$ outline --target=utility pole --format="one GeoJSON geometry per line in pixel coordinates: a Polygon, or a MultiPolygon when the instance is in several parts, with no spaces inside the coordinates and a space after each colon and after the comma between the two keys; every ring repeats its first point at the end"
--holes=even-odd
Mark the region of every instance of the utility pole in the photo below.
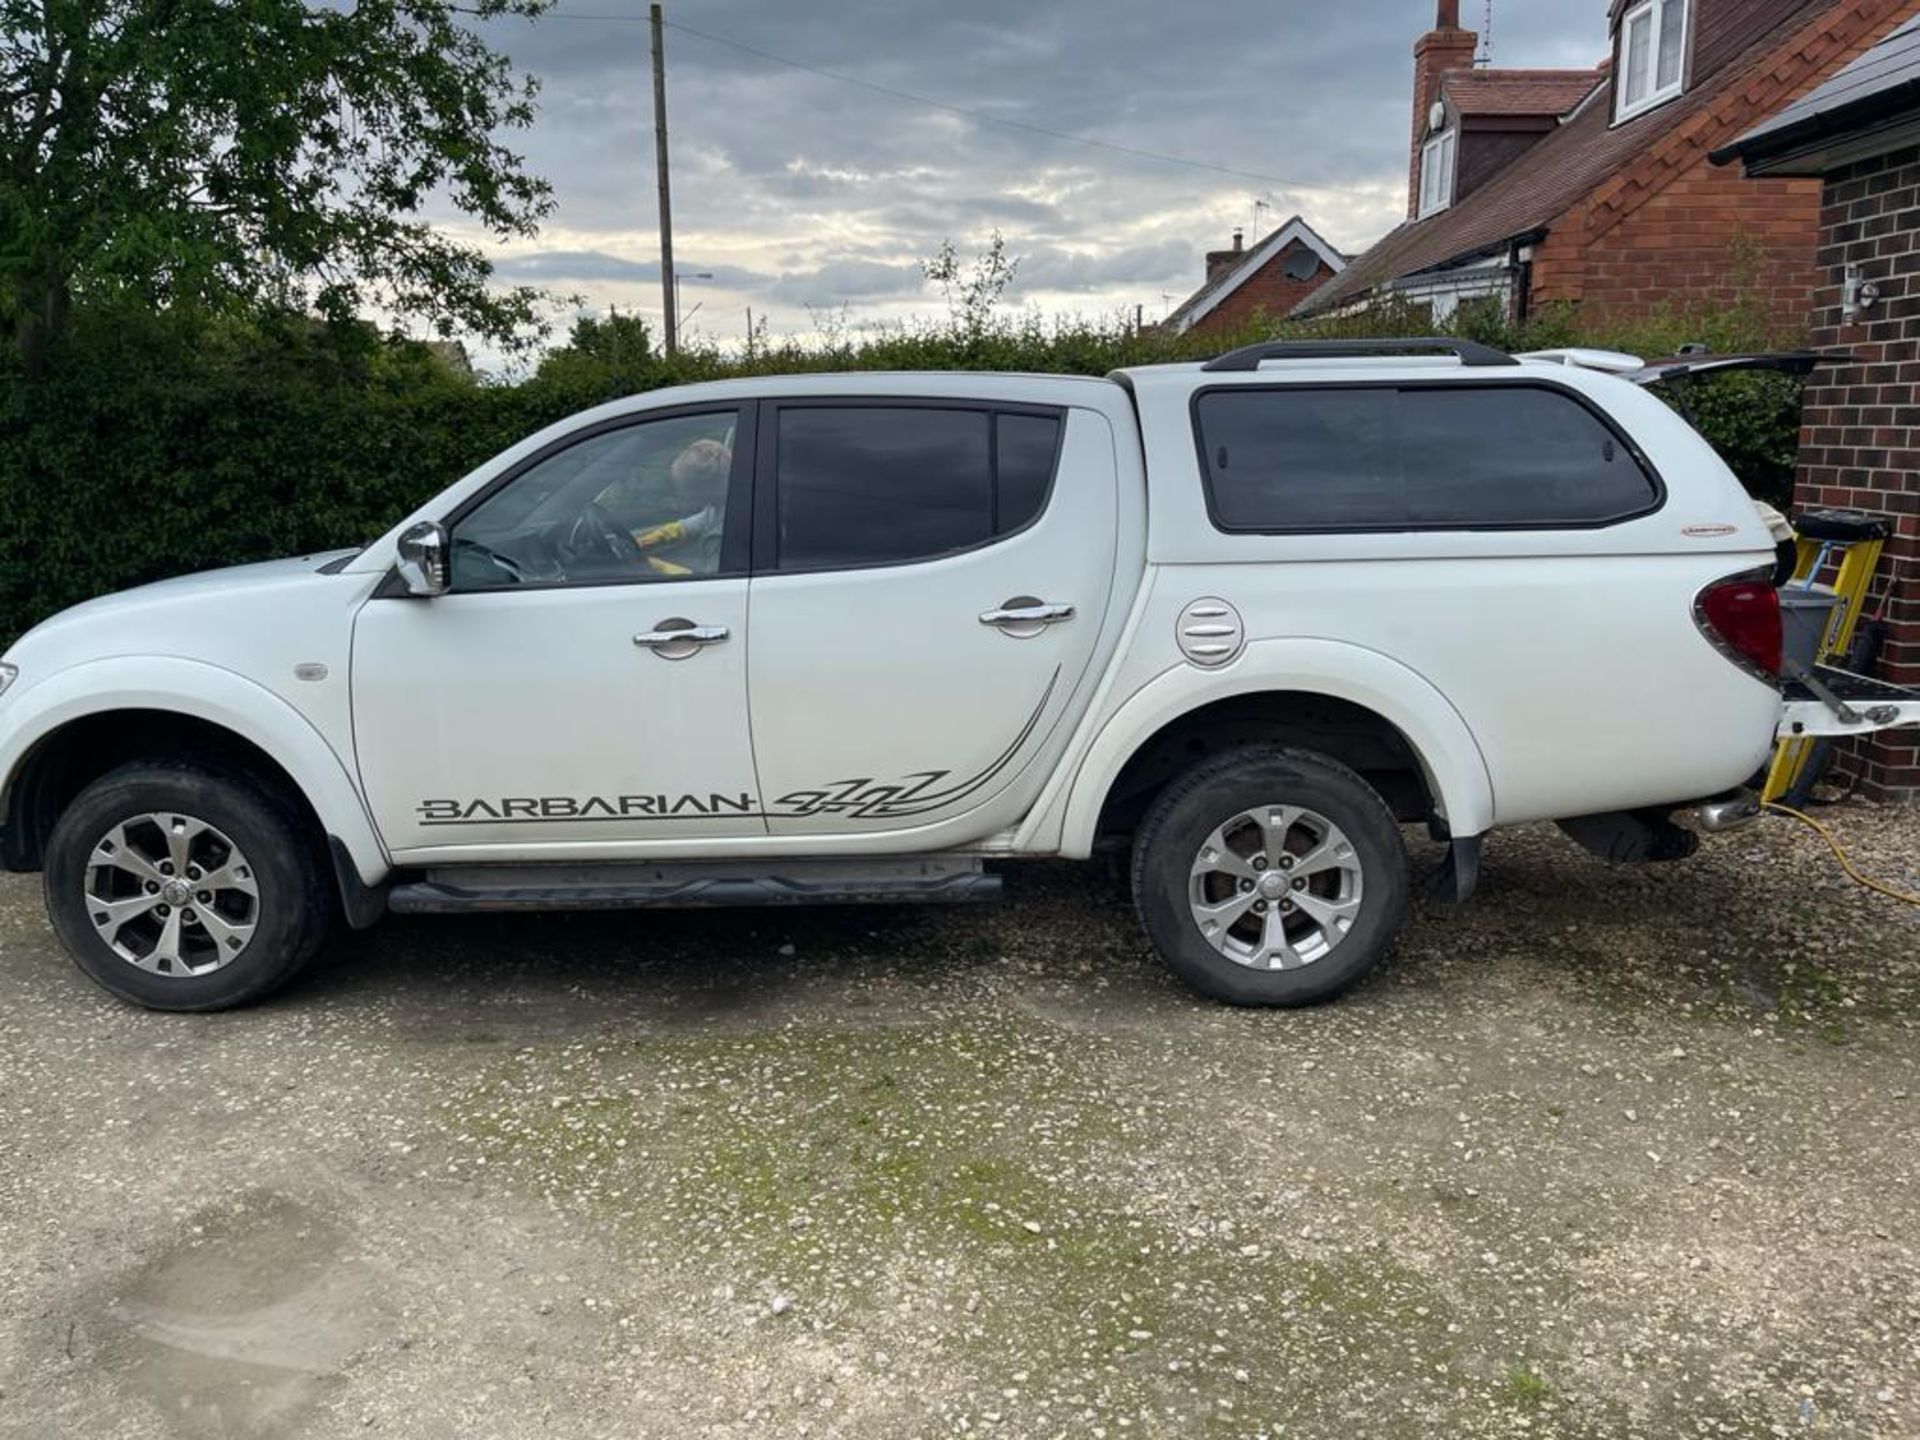
{"type": "Polygon", "coordinates": [[[660,237],[660,259],[664,320],[664,353],[670,357],[677,352],[677,303],[672,244],[668,133],[666,112],[663,21],[662,4],[652,2],[650,9],[656,159],[660,237]]]}

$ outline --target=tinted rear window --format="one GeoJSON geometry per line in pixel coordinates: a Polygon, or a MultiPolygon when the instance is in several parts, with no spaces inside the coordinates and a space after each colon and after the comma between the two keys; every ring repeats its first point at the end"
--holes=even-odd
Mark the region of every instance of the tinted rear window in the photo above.
{"type": "Polygon", "coordinates": [[[1004,413],[996,416],[998,500],[996,533],[1006,533],[1023,527],[1041,511],[1052,481],[1061,423],[1057,417],[1004,413]]]}
{"type": "Polygon", "coordinates": [[[1059,416],[968,409],[902,406],[854,405],[784,407],[779,415],[777,463],[778,563],[782,570],[903,563],[967,549],[1025,526],[1042,510],[1051,484],[1061,425],[1059,416]]]}
{"type": "Polygon", "coordinates": [[[1210,512],[1220,529],[1261,531],[1596,525],[1646,512],[1657,500],[1658,488],[1631,448],[1585,404],[1563,392],[1537,385],[1244,388],[1207,392],[1195,404],[1210,512]]]}

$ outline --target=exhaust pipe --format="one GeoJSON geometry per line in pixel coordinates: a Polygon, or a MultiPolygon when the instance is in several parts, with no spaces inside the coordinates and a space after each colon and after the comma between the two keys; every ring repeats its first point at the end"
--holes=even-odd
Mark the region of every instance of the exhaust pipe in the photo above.
{"type": "Polygon", "coordinates": [[[1743,787],[1700,803],[1695,810],[1699,825],[1704,833],[1718,834],[1737,829],[1758,820],[1762,813],[1760,796],[1751,790],[1743,787]]]}

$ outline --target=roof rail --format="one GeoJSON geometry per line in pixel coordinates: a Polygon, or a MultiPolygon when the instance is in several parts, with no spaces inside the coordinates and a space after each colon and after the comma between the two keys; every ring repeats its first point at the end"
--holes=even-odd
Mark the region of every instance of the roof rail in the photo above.
{"type": "Polygon", "coordinates": [[[1207,361],[1201,368],[1208,372],[1256,371],[1263,361],[1271,359],[1311,359],[1358,356],[1387,356],[1410,353],[1452,354],[1465,366],[1505,366],[1519,363],[1506,353],[1477,342],[1434,337],[1412,337],[1406,338],[1269,341],[1238,348],[1207,361]]]}

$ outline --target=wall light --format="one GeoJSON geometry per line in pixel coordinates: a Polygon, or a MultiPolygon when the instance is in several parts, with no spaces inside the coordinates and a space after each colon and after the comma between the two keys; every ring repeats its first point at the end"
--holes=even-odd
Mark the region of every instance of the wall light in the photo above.
{"type": "Polygon", "coordinates": [[[1875,303],[1879,295],[1877,283],[1865,278],[1862,268],[1859,264],[1849,264],[1845,271],[1842,294],[1841,317],[1843,322],[1850,322],[1875,303]]]}

